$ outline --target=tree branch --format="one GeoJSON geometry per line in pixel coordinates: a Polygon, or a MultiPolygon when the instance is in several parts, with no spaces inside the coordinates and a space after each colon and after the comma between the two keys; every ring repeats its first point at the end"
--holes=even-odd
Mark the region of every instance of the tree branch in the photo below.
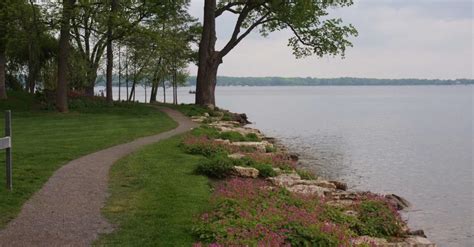
{"type": "Polygon", "coordinates": [[[240,14],[240,12],[232,9],[232,7],[240,5],[245,4],[244,2],[231,2],[222,7],[217,9],[215,12],[215,18],[219,17],[221,15],[226,11],[229,11],[236,14],[240,14]]]}
{"type": "Polygon", "coordinates": [[[243,20],[239,21],[241,19],[242,15],[244,20],[248,14],[248,13],[243,16],[243,13],[240,15],[235,27],[234,32],[231,38],[227,44],[225,46],[219,53],[219,54],[221,58],[228,54],[232,49],[254,29],[259,25],[263,24],[270,21],[274,20],[276,20],[272,18],[266,19],[271,13],[272,12],[268,12],[262,16],[255,22],[250,26],[248,27],[246,31],[239,36],[240,30],[243,20]]]}

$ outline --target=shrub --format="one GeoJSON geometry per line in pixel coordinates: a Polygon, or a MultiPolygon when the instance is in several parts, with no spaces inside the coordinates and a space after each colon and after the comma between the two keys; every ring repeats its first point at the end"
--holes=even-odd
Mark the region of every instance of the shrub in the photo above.
{"type": "Polygon", "coordinates": [[[250,166],[257,169],[259,172],[259,176],[264,178],[273,177],[277,175],[271,164],[262,163],[258,163],[256,162],[250,166]]]}
{"type": "Polygon", "coordinates": [[[209,159],[202,161],[197,167],[195,171],[199,174],[209,176],[209,177],[221,179],[229,176],[232,174],[233,166],[234,166],[233,162],[229,158],[222,156],[216,156],[209,159]]]}
{"type": "Polygon", "coordinates": [[[276,147],[275,147],[271,145],[267,145],[265,148],[266,153],[275,153],[277,151],[276,147]]]}
{"type": "Polygon", "coordinates": [[[203,125],[199,127],[192,130],[191,133],[191,134],[195,136],[201,137],[204,136],[209,138],[207,139],[218,138],[219,138],[219,132],[216,128],[205,125],[203,125]]]}
{"type": "Polygon", "coordinates": [[[186,153],[198,155],[202,155],[206,157],[211,157],[215,155],[223,154],[227,154],[228,150],[225,145],[217,143],[211,140],[204,136],[198,137],[197,137],[192,136],[185,138],[182,144],[183,149],[186,153]]]}
{"type": "Polygon", "coordinates": [[[285,171],[288,171],[296,169],[296,162],[291,160],[284,154],[280,154],[276,153],[271,155],[262,153],[254,153],[256,152],[248,154],[250,156],[249,157],[258,162],[263,163],[267,163],[272,164],[273,167],[276,167],[281,169],[285,171]]]}
{"type": "Polygon", "coordinates": [[[246,141],[253,141],[258,142],[256,141],[261,141],[261,139],[254,133],[248,133],[245,137],[246,141]]]}
{"type": "Polygon", "coordinates": [[[300,179],[307,180],[312,180],[316,179],[316,177],[311,171],[300,169],[296,169],[297,174],[302,178],[300,179]]]}
{"type": "Polygon", "coordinates": [[[232,142],[245,141],[245,137],[240,133],[236,131],[226,131],[219,134],[219,138],[222,139],[228,140],[232,142]]]}
{"type": "Polygon", "coordinates": [[[201,215],[193,230],[199,240],[205,243],[216,243],[226,246],[287,246],[291,245],[298,246],[350,246],[350,233],[344,225],[339,226],[333,223],[320,221],[318,217],[324,208],[317,197],[292,194],[282,188],[268,189],[269,183],[263,180],[235,178],[218,185],[211,200],[211,210],[201,215]]]}
{"type": "Polygon", "coordinates": [[[404,234],[402,230],[402,227],[404,223],[395,208],[383,199],[375,197],[376,198],[369,198],[361,201],[355,208],[358,213],[358,218],[362,224],[356,226],[356,229],[353,229],[360,235],[367,235],[376,237],[403,236],[404,234]]]}

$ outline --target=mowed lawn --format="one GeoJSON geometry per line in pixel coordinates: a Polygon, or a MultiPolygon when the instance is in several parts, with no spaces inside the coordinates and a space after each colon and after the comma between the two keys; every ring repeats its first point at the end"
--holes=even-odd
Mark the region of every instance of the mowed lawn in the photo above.
{"type": "Polygon", "coordinates": [[[110,196],[103,211],[104,215],[118,228],[111,234],[102,236],[96,244],[102,246],[192,246],[194,239],[191,233],[193,222],[199,213],[206,209],[211,192],[208,178],[203,176],[194,174],[194,169],[202,158],[198,156],[186,154],[179,148],[181,137],[177,136],[146,147],[114,164],[110,173],[109,188],[110,196]]]}
{"type": "Polygon", "coordinates": [[[0,228],[2,228],[17,215],[23,204],[35,192],[40,188],[57,169],[69,161],[79,157],[114,145],[131,141],[137,138],[154,134],[174,128],[177,124],[165,114],[152,107],[140,104],[119,104],[113,107],[101,105],[83,107],[66,114],[62,114],[51,111],[28,110],[22,104],[25,100],[14,102],[0,102],[0,109],[2,114],[0,126],[2,133],[4,128],[3,113],[4,109],[12,109],[13,149],[13,192],[7,191],[5,185],[4,150],[0,155],[0,228]]]}

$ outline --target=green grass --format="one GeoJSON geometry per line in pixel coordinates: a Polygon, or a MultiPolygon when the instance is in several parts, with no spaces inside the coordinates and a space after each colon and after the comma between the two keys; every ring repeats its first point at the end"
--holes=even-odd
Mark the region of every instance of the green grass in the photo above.
{"type": "MultiPolygon", "coordinates": [[[[61,166],[74,159],[101,149],[174,128],[177,124],[165,114],[153,108],[138,104],[120,104],[113,107],[103,106],[91,107],[64,114],[48,111],[31,110],[34,104],[34,99],[18,92],[17,94],[9,94],[13,97],[6,101],[0,101],[0,110],[12,109],[13,149],[13,192],[7,191],[4,185],[5,178],[4,155],[0,154],[0,228],[4,227],[6,223],[16,216],[24,202],[35,192],[40,189],[52,174],[61,166]]],[[[3,131],[3,118],[0,122],[0,129],[3,131]]]]}
{"type": "Polygon", "coordinates": [[[177,136],[146,147],[135,153],[121,160],[113,166],[110,175],[109,190],[111,195],[103,211],[104,215],[113,223],[118,225],[118,229],[111,234],[102,236],[96,244],[100,245],[125,246],[191,246],[194,241],[191,230],[195,216],[207,208],[210,192],[209,180],[205,176],[196,175],[193,171],[202,158],[194,155],[185,154],[179,146],[182,137],[177,136]]]}

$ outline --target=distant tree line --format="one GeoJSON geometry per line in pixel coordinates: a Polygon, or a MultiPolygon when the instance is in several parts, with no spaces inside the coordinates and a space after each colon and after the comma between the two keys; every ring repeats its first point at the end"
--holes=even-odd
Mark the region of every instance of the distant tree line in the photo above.
{"type": "MultiPolygon", "coordinates": [[[[364,78],[351,78],[353,77],[335,78],[289,77],[236,77],[218,76],[217,79],[218,85],[223,86],[324,86],[328,85],[335,86],[366,85],[446,85],[463,85],[474,84],[474,79],[457,79],[451,80],[429,79],[386,79],[364,78]]],[[[196,81],[195,77],[192,76],[187,79],[187,85],[194,86],[196,81]]]]}

